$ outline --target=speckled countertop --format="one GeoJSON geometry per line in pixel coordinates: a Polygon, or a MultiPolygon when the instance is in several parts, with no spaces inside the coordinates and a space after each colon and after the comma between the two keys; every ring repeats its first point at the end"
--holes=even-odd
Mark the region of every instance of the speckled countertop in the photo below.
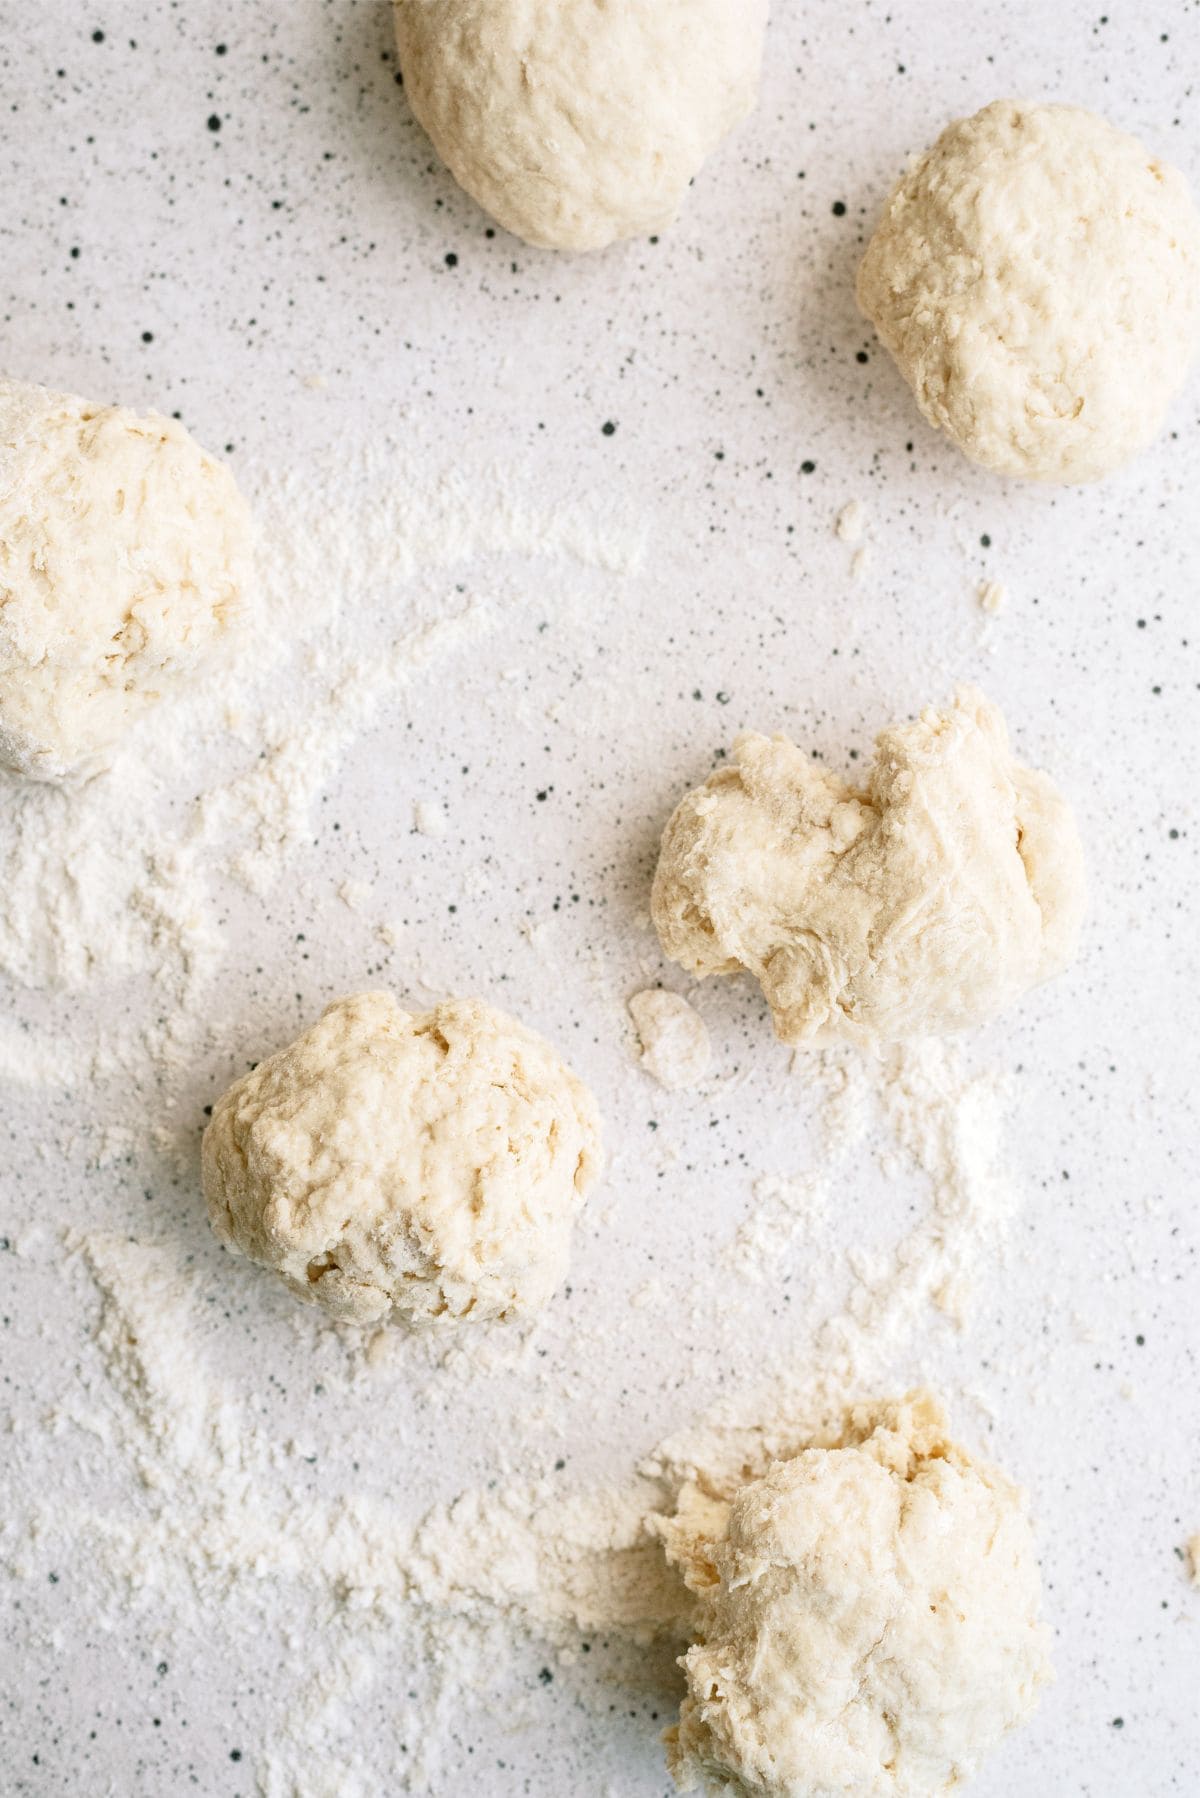
{"type": "MultiPolygon", "coordinates": [[[[961,1427],[1032,1490],[1059,1676],[1034,1722],[995,1756],[976,1787],[982,1798],[1149,1798],[1200,1791],[1200,1593],[1188,1586],[1181,1547],[1200,1527],[1196,1200],[1200,631],[1197,627],[1200,382],[1194,379],[1160,443],[1130,470],[1093,491],[1023,489],[974,471],[924,426],[852,302],[854,264],[891,177],[945,120],[1003,94],[1068,99],[1100,110],[1200,179],[1200,12],[1192,5],[776,1],[759,112],[703,173],[671,233],[590,259],[534,252],[494,229],[438,165],[398,89],[384,3],[46,3],[8,8],[3,27],[2,363],[12,375],[178,413],[248,481],[273,464],[304,470],[302,496],[366,446],[408,471],[543,499],[596,526],[575,564],[506,550],[501,624],[382,705],[341,757],[286,878],[219,911],[225,961],[205,1000],[208,1029],[169,1097],[192,1161],[158,1154],[153,1068],[60,1088],[51,1075],[3,1087],[3,1415],[6,1449],[0,1788],[15,1795],[377,1793],[406,1790],[409,1669],[383,1667],[348,1727],[354,1759],[275,1786],[262,1755],[326,1651],[319,1610],[287,1642],[235,1627],[236,1586],[190,1627],[145,1589],[127,1602],[63,1519],[143,1504],[123,1440],[81,1426],[103,1400],[96,1298],[64,1230],[175,1243],[204,1294],[203,1349],[312,1486],[349,1475],[411,1517],[505,1464],[580,1483],[622,1476],[659,1438],[781,1356],[803,1361],[826,1270],[794,1255],[711,1331],[716,1260],[765,1175],[803,1169],[812,1143],[758,997],[736,982],[695,993],[714,1039],[715,1077],[701,1095],[664,1095],[634,1065],[623,1000],[653,978],[690,990],[658,957],[644,917],[657,833],[674,801],[741,727],[782,728],[841,768],[887,723],[970,677],[1003,704],[1022,754],[1053,771],[1078,806],[1094,891],[1081,961],[968,1049],[1014,1086],[1005,1164],[1024,1201],[1006,1256],[978,1268],[974,1313],[961,1332],[932,1315],[893,1369],[897,1386],[927,1375],[946,1393],[961,1427]],[[484,990],[563,1044],[607,1114],[614,1164],[535,1353],[534,1373],[350,1375],[341,1349],[296,1329],[288,1299],[209,1241],[193,1156],[206,1105],[245,1058],[283,1042],[333,994],[379,981],[405,991],[484,990]],[[852,498],[865,507],[871,567],[856,581],[833,520],[852,498]],[[444,836],[413,829],[415,804],[444,808],[444,836]],[[1008,589],[998,618],[979,609],[985,580],[1008,589]]],[[[668,1785],[656,1736],[671,1705],[581,1664],[552,1678],[533,1646],[502,1671],[529,1694],[517,1727],[498,1705],[443,1698],[436,1792],[661,1795],[668,1785]]],[[[868,1155],[844,1175],[832,1227],[885,1240],[919,1198],[868,1155]]],[[[4,1001],[21,1023],[84,1042],[97,1014],[162,1002],[113,987],[4,1001]]],[[[494,578],[480,555],[418,578],[426,612],[494,578]]],[[[368,652],[416,602],[400,582],[352,622],[368,652]]]]}

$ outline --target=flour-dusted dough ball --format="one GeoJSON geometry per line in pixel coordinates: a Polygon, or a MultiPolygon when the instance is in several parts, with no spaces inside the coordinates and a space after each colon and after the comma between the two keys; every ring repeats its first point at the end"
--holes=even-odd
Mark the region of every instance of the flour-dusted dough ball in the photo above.
{"type": "Polygon", "coordinates": [[[673,220],[688,186],[709,154],[755,105],[767,13],[766,0],[395,0],[396,33],[404,83],[413,111],[458,182],[504,227],[531,244],[570,250],[598,250],[621,238],[658,233],[673,220]]]}
{"type": "Polygon", "coordinates": [[[1185,376],[1200,334],[1200,222],[1184,177],[1106,121],[1076,107],[998,101],[951,125],[900,180],[869,245],[858,276],[858,301],[909,382],[926,417],[974,460],[1003,474],[1074,484],[1102,477],[1150,443],[1185,376]]]}
{"type": "Polygon", "coordinates": [[[213,1229],[224,1243],[281,1275],[293,1291],[343,1319],[368,1324],[394,1317],[417,1326],[522,1317],[543,1307],[566,1272],[571,1227],[600,1165],[599,1123],[594,1100],[545,1041],[509,1017],[474,999],[451,1000],[422,1015],[403,1011],[389,993],[370,992],[336,1001],[302,1037],[242,1077],[217,1103],[203,1140],[203,1184],[213,1229]]]}
{"type": "Polygon", "coordinates": [[[124,732],[165,695],[208,669],[229,646],[247,603],[253,568],[251,518],[227,468],[199,447],[179,422],[154,414],[144,416],[22,383],[0,380],[0,769],[49,782],[71,782],[103,770],[124,732]]]}
{"type": "Polygon", "coordinates": [[[1071,812],[1049,778],[1014,761],[1001,712],[977,691],[964,687],[948,710],[927,708],[916,722],[882,731],[865,790],[822,768],[786,738],[746,733],[735,742],[733,758],[682,801],[666,827],[652,894],[652,914],[665,952],[696,976],[748,971],[762,984],[779,1038],[790,1044],[845,1038],[880,1043],[945,1033],[986,1021],[1035,984],[1064,969],[1075,953],[1084,905],[1083,853],[1071,812]]]}
{"type": "Polygon", "coordinates": [[[999,1470],[974,1459],[948,1436],[944,1412],[927,1392],[903,1400],[853,1408],[840,1428],[749,1482],[726,1504],[686,1487],[677,1517],[656,1520],[671,1556],[698,1597],[696,1640],[682,1661],[688,1685],[677,1728],[668,1733],[668,1755],[678,1787],[759,1798],[905,1798],[957,1791],[1004,1733],[1029,1717],[1050,1674],[1047,1631],[1040,1620],[1040,1580],[1023,1495],[999,1470]]]}

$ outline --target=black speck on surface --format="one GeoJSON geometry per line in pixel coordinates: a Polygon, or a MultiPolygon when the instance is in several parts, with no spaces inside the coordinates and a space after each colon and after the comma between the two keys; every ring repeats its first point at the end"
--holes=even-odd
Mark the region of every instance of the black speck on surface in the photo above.
{"type": "Polygon", "coordinates": [[[208,116],[207,123],[208,130],[215,133],[220,131],[222,122],[219,115],[213,113],[208,116]]]}
{"type": "Polygon", "coordinates": [[[847,210],[845,203],[840,200],[833,202],[831,210],[835,217],[841,217],[845,215],[847,210]]]}
{"type": "Polygon", "coordinates": [[[603,435],[610,437],[615,434],[617,427],[616,423],[611,420],[606,420],[601,427],[603,435]]]}

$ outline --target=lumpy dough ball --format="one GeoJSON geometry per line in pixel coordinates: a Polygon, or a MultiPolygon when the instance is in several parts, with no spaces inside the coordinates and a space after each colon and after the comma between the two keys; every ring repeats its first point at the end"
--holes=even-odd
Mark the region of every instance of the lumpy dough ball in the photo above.
{"type": "Polygon", "coordinates": [[[153,414],[144,416],[18,382],[0,381],[0,768],[35,779],[69,783],[104,769],[124,732],[166,694],[202,672],[228,647],[248,599],[253,563],[251,517],[226,467],[200,447],[178,422],[153,414]]]}
{"type": "Polygon", "coordinates": [[[949,709],[927,708],[917,721],[881,732],[866,787],[861,790],[822,768],[784,736],[742,735],[730,761],[680,803],[665,830],[652,896],[652,914],[665,952],[696,976],[748,971],[760,982],[780,1038],[789,1044],[845,1038],[881,1043],[946,1033],[986,1021],[1035,984],[1064,969],[1075,953],[1084,905],[1083,853],[1070,809],[1048,777],[1013,760],[1001,712],[974,689],[963,688],[949,709]]]}
{"type": "Polygon", "coordinates": [[[900,180],[869,245],[858,276],[858,301],[912,387],[924,415],[975,461],[1004,474],[1071,483],[1101,478],[1150,443],[1185,375],[1200,333],[1200,223],[1184,177],[1106,121],[1076,107],[999,101],[950,126],[900,180]]]}
{"type": "Polygon", "coordinates": [[[371,992],[334,1002],[312,1028],[238,1081],[217,1103],[203,1140],[203,1180],[212,1228],[225,1244],[279,1274],[294,1292],[357,1324],[396,1318],[417,1326],[515,1318],[542,1308],[566,1272],[571,1228],[600,1162],[598,1116],[592,1097],[542,1038],[475,999],[451,1000],[424,1014],[407,1013],[387,993],[371,992]]]}
{"type": "Polygon", "coordinates": [[[656,233],[672,221],[689,184],[709,154],[755,104],[767,12],[766,0],[469,0],[395,0],[396,33],[405,89],[415,115],[458,182],[504,227],[531,244],[570,250],[600,249],[619,239],[656,233]]]}
{"type": "Polygon", "coordinates": [[[679,1790],[733,1793],[745,1798],[909,1798],[958,1790],[1001,1736],[1030,1715],[1050,1674],[1047,1631],[1040,1620],[1040,1581],[1023,1496],[1004,1475],[948,1439],[944,1414],[930,1394],[917,1392],[904,1400],[855,1408],[824,1441],[775,1464],[724,1503],[685,1488],[678,1517],[656,1520],[671,1555],[698,1596],[696,1640],[681,1662],[688,1682],[677,1728],[667,1735],[670,1762],[679,1790]]]}

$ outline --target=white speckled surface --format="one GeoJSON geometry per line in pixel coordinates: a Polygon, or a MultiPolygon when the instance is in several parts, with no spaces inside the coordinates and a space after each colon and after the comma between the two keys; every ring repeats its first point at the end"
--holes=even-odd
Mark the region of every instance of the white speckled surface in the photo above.
{"type": "MultiPolygon", "coordinates": [[[[220,918],[227,958],[206,1002],[211,1030],[172,1098],[193,1159],[174,1170],[137,1134],[160,1102],[153,1069],[67,1091],[5,1084],[3,1378],[5,1447],[0,1788],[14,1794],[388,1793],[405,1788],[408,1668],[382,1667],[351,1732],[356,1768],[339,1775],[340,1736],[307,1783],[268,1787],[263,1754],[325,1650],[321,1605],[246,1632],[218,1601],[191,1627],[148,1593],[121,1599],[69,1520],[147,1503],[127,1457],[76,1421],[106,1403],[93,1287],[62,1246],[65,1227],[176,1243],[201,1294],[202,1349],[270,1438],[298,1496],[360,1488],[408,1517],[503,1468],[577,1482],[621,1477],[663,1434],[786,1355],[802,1362],[827,1270],[790,1257],[769,1286],[717,1289],[716,1253],[746,1213],[758,1175],[802,1170],[812,1144],[758,996],[733,982],[694,995],[714,1037],[714,1081],[699,1095],[661,1093],[634,1065],[623,1000],[665,970],[643,917],[657,833],[676,798],[741,726],[785,729],[840,767],[886,722],[972,677],[1004,705],[1021,752],[1052,769],[1077,803],[1095,895],[1079,966],[969,1046],[973,1061],[1014,1075],[1017,1114],[1007,1158],[1026,1201],[1004,1262],[980,1268],[975,1317],[960,1334],[932,1315],[894,1370],[898,1385],[928,1374],[976,1439],[1033,1491],[1059,1683],[977,1782],[981,1798],[1151,1798],[1200,1791],[1200,1591],[1188,1587],[1180,1549],[1200,1527],[1196,1192],[1200,632],[1197,628],[1200,383],[1194,379],[1153,452],[1097,490],[1028,490],[973,471],[926,428],[854,309],[851,278],[864,235],[902,158],[951,117],[1007,92],[1092,105],[1200,178],[1200,13],[1191,5],[888,4],[776,3],[760,111],[697,181],[682,220],[664,240],[570,261],[497,234],[436,164],[397,90],[384,4],[46,4],[8,8],[0,41],[5,107],[0,282],[6,372],[181,415],[247,479],[273,459],[303,469],[394,433],[419,474],[500,463],[516,495],[573,503],[646,542],[632,572],[508,555],[500,575],[483,558],[347,602],[342,626],[371,654],[397,618],[503,581],[503,625],[425,673],[346,752],[304,851],[265,898],[231,892],[220,918]],[[398,1360],[369,1380],[254,1270],[226,1261],[208,1236],[194,1174],[203,1107],[244,1060],[284,1041],[334,993],[384,981],[417,998],[444,988],[485,991],[560,1042],[605,1109],[614,1163],[527,1373],[448,1379],[398,1360]],[[873,565],[856,583],[833,519],[851,498],[864,501],[873,565]],[[97,1168],[97,1131],[116,1123],[134,1130],[128,1152],[97,1168]],[[1008,587],[1006,610],[987,623],[976,594],[986,578],[1008,587]],[[413,830],[416,802],[445,806],[444,837],[413,830]],[[373,884],[365,910],[337,898],[347,880],[373,884]],[[402,918],[400,946],[385,951],[371,924],[402,918]]],[[[658,1730],[671,1705],[581,1664],[544,1684],[531,1646],[507,1670],[529,1702],[443,1703],[437,1792],[665,1794],[658,1730]]],[[[914,1198],[866,1157],[842,1195],[846,1236],[885,1237],[914,1198]]],[[[96,1016],[153,999],[7,995],[9,1017],[86,1042],[96,1016]]]]}

